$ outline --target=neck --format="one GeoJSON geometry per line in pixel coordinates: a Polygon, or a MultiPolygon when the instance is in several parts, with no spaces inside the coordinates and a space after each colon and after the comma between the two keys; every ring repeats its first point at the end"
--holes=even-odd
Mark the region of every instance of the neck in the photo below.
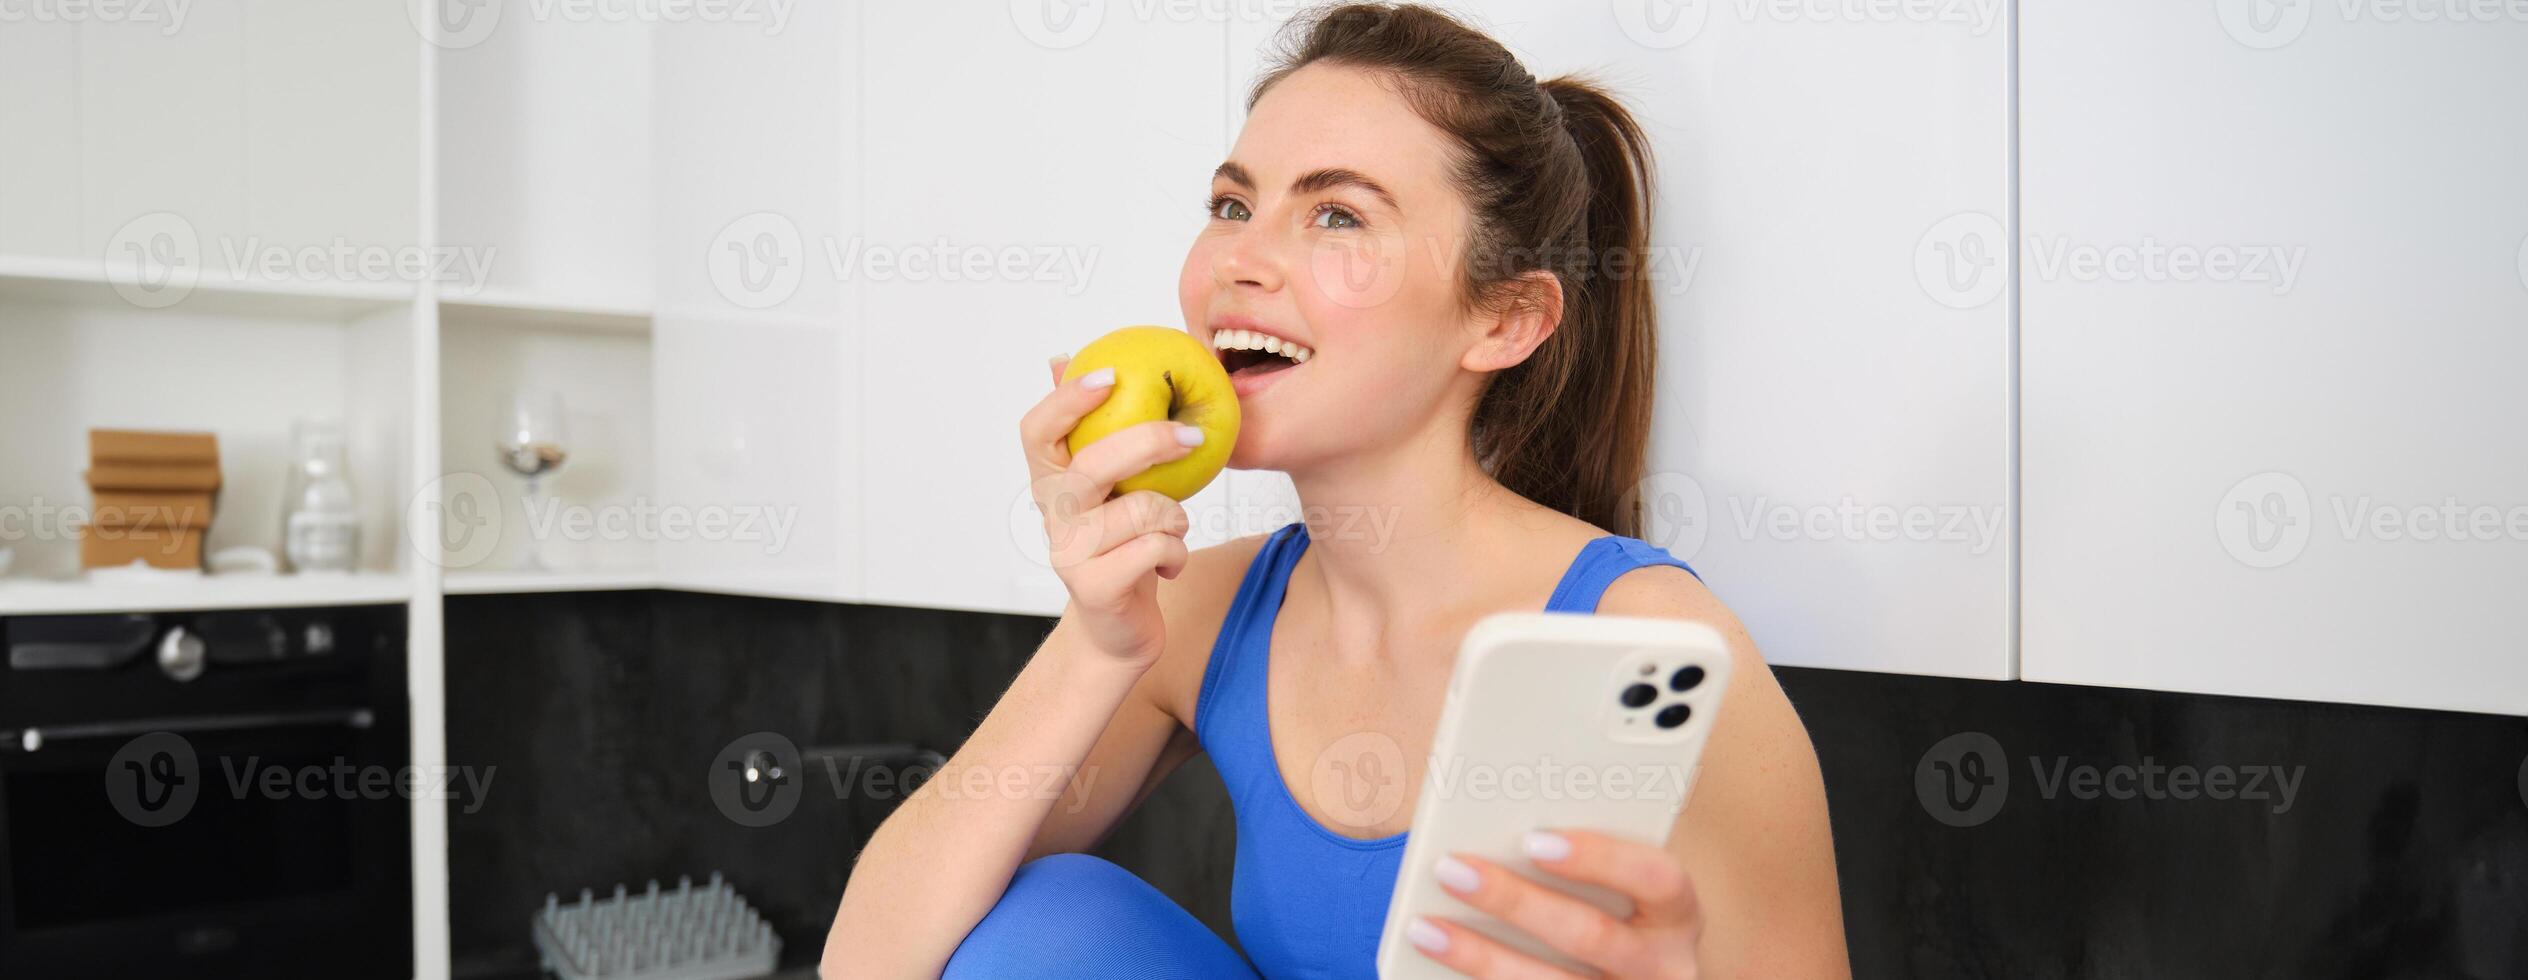
{"type": "Polygon", "coordinates": [[[1381,452],[1356,453],[1332,465],[1291,474],[1310,539],[1303,566],[1311,564],[1335,633],[1374,643],[1395,630],[1411,630],[1435,617],[1445,618],[1456,602],[1480,597],[1453,595],[1446,583],[1476,578],[1468,570],[1499,566],[1513,549],[1505,516],[1541,511],[1482,471],[1465,440],[1463,426],[1442,423],[1381,452]]]}

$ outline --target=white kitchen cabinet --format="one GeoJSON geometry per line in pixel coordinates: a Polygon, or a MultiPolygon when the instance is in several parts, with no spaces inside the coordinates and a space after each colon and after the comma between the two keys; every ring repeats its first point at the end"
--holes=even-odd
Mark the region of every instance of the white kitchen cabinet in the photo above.
{"type": "Polygon", "coordinates": [[[1200,17],[1142,16],[1124,5],[1056,24],[1015,16],[1010,5],[880,4],[863,8],[865,86],[862,110],[863,221],[833,256],[862,298],[854,328],[862,342],[863,463],[855,473],[862,493],[866,601],[888,604],[1053,613],[1063,604],[1060,582],[1043,563],[1043,533],[1024,509],[1027,473],[1015,431],[1019,417],[1050,388],[1047,360],[1128,323],[1182,326],[1175,287],[1187,246],[1198,231],[1210,173],[1222,156],[1222,24],[1200,17]]]}
{"type": "MultiPolygon", "coordinates": [[[[80,253],[81,163],[80,106],[75,98],[0,98],[0,255],[67,257],[80,253]]],[[[80,26],[73,22],[15,22],[0,32],[0,93],[62,92],[74,90],[77,81],[80,26]]]]}
{"type": "MultiPolygon", "coordinates": [[[[1642,489],[1648,539],[1687,559],[1744,621],[1772,663],[1988,678],[2012,677],[2010,301],[2004,227],[2010,215],[2008,29],[1998,3],[1941,6],[1930,20],[1835,21],[1867,10],[1732,4],[1667,4],[1656,0],[1579,9],[1548,2],[1461,4],[1468,16],[1508,43],[1541,78],[1577,71],[1612,86],[1653,139],[1661,175],[1649,263],[1663,328],[1650,475],[1642,489]]],[[[1278,25],[1243,22],[1231,45],[1237,103],[1259,68],[1254,52],[1278,25]]]]}
{"type": "MultiPolygon", "coordinates": [[[[860,600],[864,329],[855,282],[832,274],[826,251],[858,236],[861,178],[862,5],[800,5],[782,32],[747,24],[679,24],[654,36],[654,132],[667,135],[655,145],[656,221],[652,269],[657,299],[652,368],[659,505],[689,516],[753,514],[753,529],[663,537],[656,544],[661,582],[674,588],[840,601],[860,600]]],[[[890,416],[920,425],[947,399],[934,398],[890,416]]]]}
{"type": "MultiPolygon", "coordinates": [[[[357,268],[303,261],[304,249],[396,249],[418,242],[420,128],[413,124],[420,55],[415,32],[398,8],[293,0],[203,0],[181,8],[165,4],[136,19],[94,18],[77,24],[76,84],[45,87],[49,97],[76,103],[80,137],[76,152],[79,237],[70,258],[129,262],[133,222],[171,215],[197,245],[203,275],[252,280],[345,280],[358,277],[357,268]]],[[[12,31],[53,27],[11,23],[12,31]]]]}
{"type": "Polygon", "coordinates": [[[2038,3],[2023,7],[2020,59],[2023,217],[2023,675],[2029,680],[2527,714],[2528,550],[2528,394],[2517,378],[2528,349],[2528,121],[2516,96],[2528,88],[2528,21],[2416,19],[2369,7],[2224,5],[2225,18],[2194,5],[2038,3]]]}
{"type": "Polygon", "coordinates": [[[492,19],[491,28],[438,52],[437,154],[442,243],[491,251],[487,281],[455,283],[442,290],[443,297],[645,309],[650,305],[653,250],[651,35],[658,26],[641,20],[535,16],[540,5],[528,0],[504,0],[500,9],[472,15],[492,19]]]}

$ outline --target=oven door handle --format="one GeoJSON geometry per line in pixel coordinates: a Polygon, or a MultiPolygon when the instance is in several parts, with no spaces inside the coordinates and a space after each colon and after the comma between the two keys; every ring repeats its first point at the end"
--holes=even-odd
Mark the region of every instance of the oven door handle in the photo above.
{"type": "Polygon", "coordinates": [[[5,739],[5,748],[26,753],[34,753],[51,741],[127,738],[157,732],[194,733],[337,724],[364,730],[374,725],[374,713],[367,708],[339,708],[278,712],[225,714],[49,726],[30,726],[5,739]]]}

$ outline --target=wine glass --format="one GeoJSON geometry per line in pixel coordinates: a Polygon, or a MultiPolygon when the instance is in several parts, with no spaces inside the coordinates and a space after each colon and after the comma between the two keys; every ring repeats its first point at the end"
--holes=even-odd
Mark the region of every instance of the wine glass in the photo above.
{"type": "Polygon", "coordinates": [[[553,390],[531,389],[507,394],[498,427],[496,448],[502,464],[525,479],[523,501],[527,511],[529,532],[523,568],[530,571],[546,570],[535,535],[540,479],[561,467],[568,456],[562,444],[567,440],[561,396],[553,390]]]}

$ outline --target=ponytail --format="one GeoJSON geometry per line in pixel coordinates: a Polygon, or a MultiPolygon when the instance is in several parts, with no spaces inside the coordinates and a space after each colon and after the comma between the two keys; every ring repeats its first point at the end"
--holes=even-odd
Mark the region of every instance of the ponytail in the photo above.
{"type": "Polygon", "coordinates": [[[1578,261],[1564,262],[1564,317],[1554,336],[1527,362],[1496,379],[1478,402],[1473,429],[1476,447],[1497,479],[1528,498],[1624,536],[1641,533],[1637,488],[1644,474],[1655,383],[1656,319],[1647,265],[1651,164],[1646,137],[1627,111],[1599,87],[1567,76],[1543,83],[1578,154],[1588,188],[1578,261]]]}
{"type": "Polygon", "coordinates": [[[1519,279],[1532,270],[1555,273],[1564,295],[1559,326],[1524,362],[1493,374],[1477,398],[1468,431],[1474,456],[1489,474],[1515,493],[1620,535],[1636,536],[1642,531],[1636,490],[1645,470],[1655,374],[1656,319],[1646,266],[1652,167],[1647,139],[1628,111],[1598,85],[1569,76],[1539,83],[1499,42],[1443,13],[1423,6],[1362,3],[1323,9],[1294,28],[1295,43],[1256,84],[1249,105],[1290,72],[1319,61],[1389,73],[1406,84],[1417,111],[1461,146],[1455,179],[1474,213],[1465,294],[1470,305],[1488,309],[1530,300],[1519,279]]]}

